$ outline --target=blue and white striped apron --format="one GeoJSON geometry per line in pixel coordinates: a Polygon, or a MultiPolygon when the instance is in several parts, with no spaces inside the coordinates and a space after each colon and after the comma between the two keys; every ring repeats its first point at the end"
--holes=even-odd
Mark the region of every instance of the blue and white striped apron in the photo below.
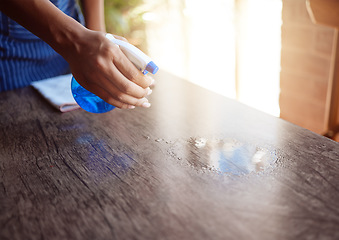
{"type": "MultiPolygon", "coordinates": [[[[23,87],[30,85],[33,81],[37,81],[43,79],[65,74],[70,72],[68,63],[46,43],[1,12],[0,13],[0,92],[23,87]]],[[[49,0],[66,14],[83,23],[83,19],[75,0],[49,0]]]]}

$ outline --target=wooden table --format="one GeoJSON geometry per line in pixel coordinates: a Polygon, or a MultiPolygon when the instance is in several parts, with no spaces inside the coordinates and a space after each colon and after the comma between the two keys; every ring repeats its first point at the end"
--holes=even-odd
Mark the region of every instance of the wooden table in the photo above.
{"type": "Polygon", "coordinates": [[[30,87],[0,94],[0,239],[129,239],[339,239],[339,144],[331,140],[208,91],[161,71],[156,77],[157,83],[150,98],[151,109],[117,110],[104,114],[91,114],[81,110],[63,114],[56,111],[49,105],[30,87]]]}

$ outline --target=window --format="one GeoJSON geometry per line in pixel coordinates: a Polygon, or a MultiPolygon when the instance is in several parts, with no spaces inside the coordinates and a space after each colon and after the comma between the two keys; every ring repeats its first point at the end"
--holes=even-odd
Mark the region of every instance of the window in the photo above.
{"type": "Polygon", "coordinates": [[[207,1],[199,0],[146,0],[146,8],[151,10],[144,15],[149,53],[163,69],[211,90],[230,98],[237,99],[246,104],[275,116],[279,116],[279,88],[281,37],[281,15],[282,5],[281,0],[211,0],[207,1]]]}

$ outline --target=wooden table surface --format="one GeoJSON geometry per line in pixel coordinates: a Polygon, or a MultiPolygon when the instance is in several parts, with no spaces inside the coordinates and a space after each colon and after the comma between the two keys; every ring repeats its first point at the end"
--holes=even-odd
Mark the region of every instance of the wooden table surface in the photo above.
{"type": "Polygon", "coordinates": [[[339,144],[331,140],[208,91],[161,71],[156,77],[157,83],[150,98],[151,109],[116,110],[103,114],[93,114],[80,110],[62,114],[56,111],[30,87],[0,94],[0,240],[26,239],[241,239],[339,239],[339,144]]]}

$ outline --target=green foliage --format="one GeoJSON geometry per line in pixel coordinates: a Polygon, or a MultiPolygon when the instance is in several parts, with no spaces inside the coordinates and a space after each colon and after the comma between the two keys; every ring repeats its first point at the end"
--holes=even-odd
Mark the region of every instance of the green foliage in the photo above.
{"type": "Polygon", "coordinates": [[[145,24],[143,18],[144,11],[142,7],[143,3],[143,0],[105,0],[105,15],[106,31],[111,33],[125,37],[127,39],[132,43],[136,45],[144,45],[143,42],[145,42],[145,24]]]}

